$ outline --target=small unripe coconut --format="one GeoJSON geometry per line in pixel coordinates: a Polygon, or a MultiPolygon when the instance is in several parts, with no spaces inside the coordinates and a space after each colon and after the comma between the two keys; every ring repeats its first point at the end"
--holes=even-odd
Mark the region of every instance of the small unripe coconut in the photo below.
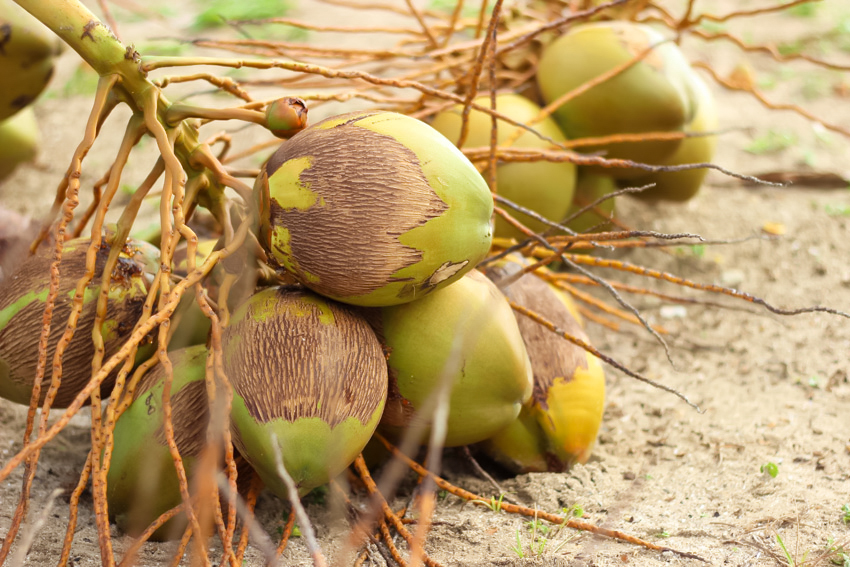
{"type": "MultiPolygon", "coordinates": [[[[707,167],[673,172],[656,172],[630,180],[629,185],[642,185],[654,183],[654,187],[632,195],[638,198],[650,201],[661,200],[686,201],[694,197],[698,192],[708,171],[707,167]]],[[[704,81],[691,70],[691,78],[694,90],[697,94],[697,111],[693,120],[684,130],[689,133],[702,134],[717,130],[718,122],[715,102],[711,93],[704,81]]],[[[661,161],[660,165],[672,166],[696,163],[710,163],[713,158],[718,138],[713,135],[691,137],[684,139],[674,154],[661,161]]]]}
{"type": "Polygon", "coordinates": [[[40,132],[32,108],[27,108],[0,123],[0,182],[9,176],[19,164],[33,160],[37,154],[40,141],[40,132]]]}
{"type": "MultiPolygon", "coordinates": [[[[498,194],[555,222],[559,222],[564,218],[572,200],[576,177],[576,168],[572,163],[539,161],[526,163],[520,162],[501,164],[497,169],[497,186],[498,194]]],[[[538,105],[524,97],[514,94],[499,94],[496,99],[496,110],[518,122],[530,124],[542,110],[538,105]]],[[[490,146],[491,116],[483,112],[472,110],[469,116],[469,129],[465,147],[490,146]]],[[[431,125],[455,144],[459,141],[462,122],[462,105],[437,114],[431,125]]],[[[554,145],[528,131],[523,131],[510,147],[544,149],[558,149],[554,145]]],[[[546,118],[530,126],[538,133],[557,142],[567,140],[551,116],[546,118]]],[[[523,240],[527,237],[497,214],[495,221],[494,233],[496,237],[511,237],[523,240]]],[[[535,232],[545,231],[549,226],[525,214],[503,206],[515,218],[535,232]]],[[[502,145],[517,135],[517,127],[498,121],[498,144],[502,145]]],[[[489,95],[474,100],[480,105],[490,107],[489,95]]]]}
{"type": "Polygon", "coordinates": [[[381,346],[367,321],[350,307],[325,299],[307,291],[270,288],[256,294],[235,311],[223,335],[226,373],[233,386],[232,427],[234,445],[257,472],[267,487],[283,498],[287,493],[286,486],[278,474],[272,444],[276,435],[284,466],[302,495],[333,478],[347,467],[365,446],[378,424],[387,395],[387,365],[381,346]]]}
{"type": "MultiPolygon", "coordinates": [[[[693,95],[684,74],[689,66],[677,46],[671,43],[662,43],[665,38],[648,26],[620,21],[609,21],[577,25],[545,48],[538,67],[537,78],[544,101],[551,103],[566,93],[629,61],[652,45],[659,44],[649,55],[623,72],[564,103],[555,112],[555,116],[566,135],[571,139],[633,133],[681,131],[693,116],[693,95]]],[[[679,145],[679,140],[613,143],[579,148],[586,152],[600,151],[605,153],[604,157],[626,159],[642,163],[655,164],[671,155],[679,145]]],[[[597,168],[615,177],[626,178],[642,175],[640,170],[621,168],[597,168]]]]}
{"type": "Polygon", "coordinates": [[[391,305],[410,301],[457,280],[486,255],[491,242],[492,197],[483,179],[461,152],[431,127],[415,119],[392,112],[357,112],[330,118],[312,126],[285,141],[264,166],[255,186],[260,218],[260,242],[268,249],[271,261],[293,274],[302,284],[323,295],[348,303],[372,306],[391,305]]]}
{"type": "MultiPolygon", "coordinates": [[[[29,404],[36,372],[43,313],[49,290],[52,253],[41,251],[22,263],[17,270],[0,284],[0,396],[18,403],[29,404]]],[[[128,241],[122,249],[111,278],[106,317],[101,328],[105,349],[104,361],[117,352],[130,336],[139,316],[159,262],[159,250],[144,242],[128,241]]],[[[64,353],[62,381],[53,405],[58,408],[67,407],[89,381],[94,350],[92,335],[101,276],[110,248],[104,243],[97,252],[95,275],[85,291],[83,308],[73,338],[64,353]]],[[[85,272],[86,251],[90,243],[90,239],[76,239],[65,243],[60,268],[61,279],[55,302],[47,352],[47,366],[42,382],[40,404],[44,399],[51,381],[53,359],[57,343],[65,332],[67,318],[71,312],[77,282],[85,272]]],[[[101,392],[104,397],[111,391],[117,372],[113,372],[101,385],[101,392]]],[[[139,351],[138,358],[144,357],[152,350],[149,338],[139,351]]]]}
{"type": "MultiPolygon", "coordinates": [[[[566,215],[568,217],[576,213],[602,197],[619,190],[615,180],[609,175],[596,173],[593,169],[580,167],[574,197],[574,201],[566,215]]],[[[610,198],[596,205],[597,210],[588,210],[568,222],[567,226],[578,233],[584,233],[590,231],[609,230],[613,228],[608,217],[614,217],[615,207],[615,198],[610,198]],[[600,212],[607,216],[602,216],[600,212]]]]}
{"type": "MultiPolygon", "coordinates": [[[[107,496],[110,514],[122,530],[134,536],[140,535],[159,515],[181,503],[178,478],[165,436],[162,402],[165,374],[163,366],[157,365],[143,376],[134,393],[133,402],[117,421],[114,432],[114,447],[107,477],[107,496]]],[[[205,382],[206,346],[198,345],[169,353],[173,370],[171,390],[172,419],[176,444],[188,477],[191,481],[194,466],[205,445],[209,416],[205,382]]],[[[180,513],[154,533],[153,540],[172,539],[181,535],[187,523],[186,514],[180,513]]]]}
{"type": "MultiPolygon", "coordinates": [[[[492,457],[517,472],[566,470],[571,464],[586,462],[594,445],[604,410],[605,381],[600,361],[594,356],[529,318],[519,314],[517,321],[534,371],[534,390],[519,419],[492,437],[482,445],[492,457]]],[[[570,297],[532,274],[527,274],[505,288],[505,294],[519,304],[543,316],[574,337],[589,342],[582,328],[579,314],[570,297]]],[[[497,281],[518,272],[526,262],[512,255],[487,271],[497,281]]]]}
{"type": "Polygon", "coordinates": [[[436,390],[445,373],[450,385],[446,446],[458,446],[477,442],[487,438],[513,421],[531,394],[531,367],[511,307],[494,284],[478,271],[472,271],[456,283],[415,302],[381,309],[376,326],[389,351],[390,395],[380,428],[395,437],[403,436],[403,430],[436,390]],[[452,359],[453,350],[459,358],[452,359]]]}
{"type": "Polygon", "coordinates": [[[44,89],[52,76],[54,68],[54,58],[61,50],[62,43],[42,24],[12,0],[0,0],[0,70],[0,120],[6,119],[19,111],[32,102],[44,89]]]}
{"type": "Polygon", "coordinates": [[[272,101],[267,107],[265,115],[266,121],[266,126],[276,137],[283,138],[288,138],[307,127],[308,113],[308,109],[305,102],[301,99],[296,97],[286,97],[272,101]]]}

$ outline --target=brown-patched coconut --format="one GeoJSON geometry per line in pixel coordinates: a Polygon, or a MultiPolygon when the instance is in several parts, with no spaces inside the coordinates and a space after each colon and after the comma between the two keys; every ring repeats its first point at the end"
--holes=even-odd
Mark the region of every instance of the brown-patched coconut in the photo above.
{"type": "Polygon", "coordinates": [[[348,303],[370,306],[392,305],[414,300],[455,281],[477,264],[490,249],[493,199],[481,175],[455,146],[427,124],[407,116],[391,112],[360,112],[331,117],[310,127],[283,143],[264,165],[255,185],[261,240],[273,263],[294,275],[304,285],[325,296],[348,303]]]}
{"type": "MultiPolygon", "coordinates": [[[[43,313],[49,289],[52,254],[40,252],[26,260],[0,284],[0,396],[21,404],[29,404],[36,372],[43,313]]],[[[151,245],[137,241],[129,241],[123,246],[111,276],[106,316],[101,328],[105,350],[104,360],[118,351],[131,334],[140,314],[159,262],[159,251],[151,245]]],[[[84,293],[84,303],[74,336],[64,353],[62,379],[53,406],[66,408],[89,381],[94,350],[92,334],[102,272],[110,251],[109,245],[104,242],[97,250],[95,275],[84,293]]],[[[89,239],[76,239],[65,243],[60,268],[61,279],[55,302],[47,353],[47,364],[42,383],[40,403],[44,401],[52,376],[52,365],[57,343],[65,332],[67,318],[70,314],[77,282],[84,274],[89,239]]],[[[112,389],[117,372],[113,372],[101,385],[101,394],[106,397],[112,389]]],[[[151,347],[144,345],[138,354],[140,358],[150,353],[151,347]]]]}
{"type": "Polygon", "coordinates": [[[223,335],[225,370],[233,386],[232,429],[234,444],[271,490],[284,498],[288,492],[277,470],[273,442],[278,444],[285,467],[301,495],[326,482],[344,470],[368,442],[382,414],[387,393],[387,366],[382,348],[370,326],[353,308],[324,298],[306,290],[277,287],[260,291],[237,309],[223,335]]]}

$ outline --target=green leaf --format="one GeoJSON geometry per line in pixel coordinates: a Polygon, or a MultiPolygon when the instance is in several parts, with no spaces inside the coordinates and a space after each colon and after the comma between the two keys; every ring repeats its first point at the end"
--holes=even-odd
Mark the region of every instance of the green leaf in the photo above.
{"type": "Polygon", "coordinates": [[[291,8],[290,0],[253,0],[242,2],[235,2],[231,0],[208,0],[201,3],[205,8],[196,16],[193,26],[194,29],[205,29],[223,26],[229,20],[261,19],[284,16],[291,8]]]}

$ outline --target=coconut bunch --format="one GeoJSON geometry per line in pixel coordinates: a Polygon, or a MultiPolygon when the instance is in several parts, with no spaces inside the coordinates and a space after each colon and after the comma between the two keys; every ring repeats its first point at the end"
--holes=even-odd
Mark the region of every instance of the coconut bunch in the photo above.
{"type": "MultiPolygon", "coordinates": [[[[626,21],[600,21],[573,25],[565,33],[546,42],[541,48],[532,83],[514,87],[518,92],[496,94],[494,110],[501,115],[496,126],[496,146],[501,149],[553,151],[574,148],[586,154],[653,166],[675,166],[711,161],[716,138],[709,134],[718,127],[712,94],[678,48],[654,28],[626,21]]],[[[523,209],[509,210],[511,217],[535,233],[551,233],[553,224],[561,224],[578,233],[609,227],[614,214],[614,198],[604,199],[621,188],[655,185],[635,195],[648,200],[687,200],[697,193],[707,169],[649,173],[638,167],[575,165],[568,161],[508,161],[497,164],[498,194],[523,209]],[[550,222],[545,223],[521,210],[527,208],[550,222]]],[[[437,112],[430,124],[462,148],[489,148],[493,117],[475,108],[463,119],[464,104],[437,112]]],[[[499,215],[495,227],[495,236],[524,240],[526,233],[499,215]]],[[[490,96],[480,96],[471,102],[490,108],[490,96]]]]}
{"type": "MultiPolygon", "coordinates": [[[[534,322],[518,320],[507,298],[493,281],[474,268],[490,249],[492,198],[480,174],[449,140],[421,121],[391,112],[357,112],[326,119],[285,141],[264,165],[255,185],[258,234],[270,264],[285,278],[299,283],[262,287],[233,311],[222,336],[223,368],[233,389],[230,429],[234,446],[267,487],[285,499],[293,487],[300,496],[340,474],[364,448],[376,429],[396,440],[412,434],[423,444],[436,426],[445,447],[481,443],[515,427],[524,414],[543,406],[553,408],[540,422],[554,425],[541,434],[540,445],[552,446],[546,466],[523,465],[516,470],[562,470],[574,462],[586,460],[599,423],[604,385],[597,362],[580,355],[582,366],[591,376],[592,425],[576,426],[571,421],[575,408],[591,402],[573,399],[554,377],[536,379],[534,365],[558,365],[549,347],[534,347],[534,322]]],[[[116,488],[110,488],[110,504],[121,524],[135,532],[181,501],[173,466],[162,465],[157,482],[132,473],[123,449],[112,459],[116,488]],[[158,485],[157,498],[139,495],[158,485]],[[142,513],[127,503],[145,501],[142,513]]],[[[169,458],[159,409],[162,375],[156,366],[136,389],[135,400],[116,426],[115,444],[150,447],[150,461],[165,462],[169,458]]],[[[203,405],[202,346],[173,351],[172,413],[202,415],[196,408],[203,405]]],[[[174,419],[174,435],[189,477],[206,440],[206,422],[190,424],[174,419]]],[[[510,442],[490,441],[504,446],[505,459],[511,459],[510,442]]],[[[573,380],[582,373],[574,369],[560,380],[573,380]]],[[[565,341],[553,334],[546,344],[565,341]]]]}

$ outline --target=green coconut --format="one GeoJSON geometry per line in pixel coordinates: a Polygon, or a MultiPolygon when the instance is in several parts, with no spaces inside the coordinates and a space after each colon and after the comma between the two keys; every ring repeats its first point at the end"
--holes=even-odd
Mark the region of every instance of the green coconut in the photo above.
{"type": "MultiPolygon", "coordinates": [[[[689,66],[676,45],[663,42],[665,38],[648,26],[621,21],[607,21],[573,26],[568,32],[547,46],[542,53],[537,73],[537,81],[545,102],[551,103],[568,92],[629,61],[652,45],[659,44],[649,55],[620,74],[593,87],[558,107],[554,115],[567,137],[574,139],[622,134],[681,131],[694,115],[693,94],[685,74],[689,66]]],[[[586,152],[604,152],[604,157],[626,159],[649,164],[656,164],[672,155],[680,144],[679,140],[615,143],[579,148],[586,152]]],[[[618,178],[641,176],[641,170],[622,168],[596,168],[618,178]]]]}
{"type": "MultiPolygon", "coordinates": [[[[686,201],[694,197],[698,192],[709,169],[704,168],[671,172],[657,172],[631,180],[629,185],[642,185],[654,183],[654,187],[632,195],[638,198],[651,201],[659,200],[686,201]]],[[[693,120],[684,130],[689,133],[700,134],[712,132],[718,128],[716,104],[710,91],[704,81],[691,70],[691,78],[694,90],[697,94],[697,112],[693,120]]],[[[670,166],[712,162],[718,138],[713,135],[691,137],[684,139],[675,153],[658,164],[670,166]]]]}
{"type": "MultiPolygon", "coordinates": [[[[596,173],[593,169],[579,167],[578,175],[573,203],[565,216],[570,217],[582,210],[602,197],[619,190],[615,180],[609,175],[596,173]]],[[[615,198],[609,198],[595,206],[595,208],[584,212],[567,222],[567,226],[578,233],[585,233],[591,231],[608,230],[612,228],[610,220],[615,215],[615,198]]]]}
{"type": "Polygon", "coordinates": [[[55,56],[61,52],[62,42],[37,20],[11,0],[0,0],[0,75],[3,79],[0,83],[0,120],[6,119],[19,111],[32,102],[45,88],[53,73],[55,56]]]}
{"type": "MultiPolygon", "coordinates": [[[[543,471],[564,471],[576,462],[583,463],[588,460],[600,426],[604,409],[605,381],[601,363],[596,357],[527,317],[518,315],[517,322],[533,368],[534,380],[533,393],[518,419],[486,441],[482,446],[493,458],[516,472],[543,471]]],[[[526,274],[505,288],[505,294],[517,303],[544,316],[562,330],[585,342],[589,342],[581,323],[580,316],[570,297],[534,275],[526,274]]],[[[489,268],[488,274],[497,281],[516,274],[527,262],[514,255],[489,268]]]]}
{"type": "MultiPolygon", "coordinates": [[[[181,503],[179,483],[165,435],[162,402],[165,374],[163,367],[158,365],[143,376],[134,393],[133,402],[117,421],[114,432],[114,447],[107,479],[107,498],[110,512],[119,528],[134,536],[139,535],[161,514],[181,503]]],[[[172,419],[176,444],[186,470],[187,478],[191,479],[194,466],[205,444],[209,415],[205,381],[206,346],[199,345],[169,353],[173,370],[171,390],[172,419]]],[[[181,535],[188,520],[182,512],[154,533],[153,540],[172,539],[181,535]]]]}
{"type": "Polygon", "coordinates": [[[483,179],[461,152],[430,126],[412,118],[391,112],[356,112],[323,120],[285,141],[264,166],[254,188],[260,216],[260,238],[273,263],[293,274],[302,284],[323,295],[348,303],[371,306],[384,306],[410,301],[457,280],[486,255],[491,242],[492,197],[483,179]]]}
{"type": "MultiPolygon", "coordinates": [[[[44,309],[49,290],[52,254],[42,251],[24,261],[13,274],[0,283],[0,396],[18,403],[29,404],[35,378],[44,309]]],[[[143,305],[159,263],[159,251],[148,243],[128,241],[123,248],[111,277],[106,316],[101,328],[105,350],[104,361],[117,352],[129,337],[143,309],[143,305]]],[[[94,350],[92,335],[101,277],[110,249],[105,243],[97,250],[95,276],[84,292],[84,305],[73,338],[64,352],[62,381],[52,407],[67,407],[89,381],[94,350]]],[[[57,343],[65,332],[66,322],[71,310],[77,282],[85,273],[86,253],[90,239],[76,239],[65,243],[60,268],[61,279],[55,303],[47,352],[47,364],[42,383],[40,404],[44,399],[51,381],[53,359],[57,343]]],[[[112,389],[117,372],[113,372],[101,385],[101,394],[106,397],[112,389]]],[[[153,348],[148,338],[139,351],[138,358],[148,356],[153,348]]]]}
{"type": "MultiPolygon", "coordinates": [[[[505,198],[534,211],[554,222],[560,222],[566,215],[572,201],[576,177],[576,168],[572,163],[539,161],[526,163],[520,162],[502,164],[497,169],[498,194],[505,198]]],[[[540,113],[541,108],[527,98],[514,94],[499,94],[496,99],[496,110],[517,122],[530,123],[540,113]]],[[[469,116],[469,129],[465,147],[490,146],[491,116],[481,111],[472,111],[469,116]]],[[[459,141],[462,122],[462,106],[438,113],[431,125],[455,144],[459,141]]],[[[528,131],[523,131],[509,147],[541,149],[552,149],[558,147],[528,131]]],[[[533,125],[534,130],[558,143],[566,140],[555,121],[549,116],[533,125]]],[[[504,220],[501,216],[497,216],[495,221],[494,236],[525,240],[524,234],[504,220]]],[[[544,232],[549,226],[526,214],[506,208],[511,215],[535,232],[544,232]]],[[[498,144],[502,145],[517,136],[517,128],[501,121],[498,124],[498,144]]],[[[489,95],[474,100],[480,105],[490,107],[489,95]]]]}
{"type": "Polygon", "coordinates": [[[257,472],[267,487],[283,498],[288,492],[277,471],[273,442],[279,446],[284,466],[302,495],[327,482],[345,469],[363,449],[378,424],[387,397],[387,366],[381,345],[366,320],[350,307],[326,299],[307,291],[270,288],[256,294],[235,311],[223,335],[225,371],[233,386],[232,429],[234,445],[257,472]]]}
{"type": "Polygon", "coordinates": [[[531,395],[531,367],[511,308],[497,287],[478,271],[472,271],[456,283],[415,302],[381,309],[375,324],[389,351],[390,393],[381,426],[382,430],[398,439],[439,385],[445,372],[451,385],[445,446],[457,446],[478,442],[492,435],[516,419],[522,405],[531,395]],[[451,359],[455,345],[459,345],[458,360],[451,359]]]}
{"type": "Polygon", "coordinates": [[[19,164],[33,160],[37,154],[40,141],[40,134],[34,113],[31,108],[27,108],[0,123],[0,182],[8,177],[19,164]]]}
{"type": "MultiPolygon", "coordinates": [[[[174,330],[168,345],[168,350],[177,350],[194,345],[206,344],[211,327],[211,322],[199,306],[194,292],[190,289],[182,296],[172,321],[177,320],[177,326],[174,330]]],[[[213,251],[217,243],[217,239],[202,239],[198,241],[195,260],[196,266],[200,266],[213,251]]],[[[173,259],[174,273],[184,277],[188,274],[188,268],[187,251],[185,245],[175,250],[173,259]]],[[[213,273],[219,271],[220,265],[213,269],[213,273]]]]}

